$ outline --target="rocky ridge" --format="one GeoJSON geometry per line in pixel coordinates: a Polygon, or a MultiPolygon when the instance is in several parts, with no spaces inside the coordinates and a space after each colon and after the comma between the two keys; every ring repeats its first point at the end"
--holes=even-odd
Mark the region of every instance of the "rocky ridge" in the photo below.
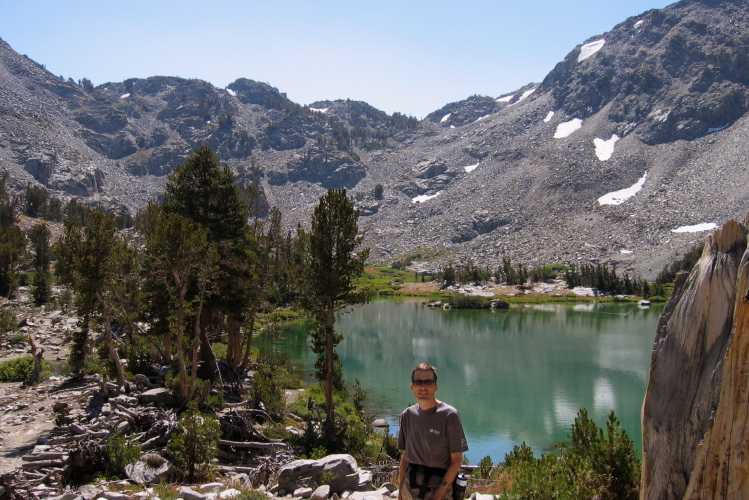
{"type": "Polygon", "coordinates": [[[622,271],[651,279],[668,263],[704,238],[689,227],[743,216],[749,196],[744,184],[731,181],[744,175],[749,156],[746,139],[749,125],[749,6],[741,0],[683,0],[663,9],[650,10],[580,44],[542,80],[497,98],[478,95],[443,107],[420,121],[399,114],[389,115],[359,101],[322,101],[301,107],[270,85],[240,78],[222,90],[202,81],[160,76],[88,87],[58,78],[0,41],[0,171],[10,172],[13,186],[22,191],[28,183],[40,184],[64,197],[79,196],[89,203],[132,212],[159,196],[166,175],[198,146],[207,145],[244,181],[258,184],[268,206],[278,206],[290,228],[304,224],[325,189],[345,187],[356,197],[362,216],[359,223],[372,259],[386,264],[422,248],[447,250],[448,259],[496,266],[504,256],[531,266],[552,263],[609,263],[622,271]],[[600,197],[629,188],[637,193],[617,204],[601,204],[600,197]],[[372,192],[380,184],[384,194],[377,199],[372,192]]]}
{"type": "Polygon", "coordinates": [[[748,475],[746,464],[746,425],[748,395],[747,386],[747,341],[749,330],[746,322],[749,287],[749,253],[747,249],[748,219],[743,222],[729,221],[707,239],[701,259],[688,275],[682,274],[677,280],[673,294],[661,316],[654,344],[649,382],[643,409],[643,455],[641,499],[673,498],[696,499],[745,498],[748,475]]]}

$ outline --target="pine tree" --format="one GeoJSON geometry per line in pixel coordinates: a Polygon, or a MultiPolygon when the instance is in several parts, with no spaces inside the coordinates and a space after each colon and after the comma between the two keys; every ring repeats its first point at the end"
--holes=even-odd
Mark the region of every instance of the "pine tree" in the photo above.
{"type": "Polygon", "coordinates": [[[190,483],[194,483],[197,476],[203,477],[211,460],[217,455],[218,450],[217,446],[220,426],[215,416],[199,413],[196,402],[191,402],[178,424],[178,432],[173,434],[167,446],[167,452],[174,463],[187,477],[190,483]]]}
{"type": "MultiPolygon", "coordinates": [[[[218,276],[213,282],[210,296],[206,297],[201,319],[201,357],[207,367],[216,368],[216,361],[209,342],[209,336],[216,328],[215,322],[228,324],[228,343],[234,346],[241,345],[241,331],[239,327],[244,318],[248,302],[247,288],[249,279],[247,244],[247,230],[248,210],[235,184],[235,175],[226,167],[221,167],[211,148],[205,146],[198,149],[169,175],[165,189],[165,197],[163,208],[165,214],[174,213],[191,220],[206,231],[208,241],[216,246],[219,256],[218,276]]],[[[231,357],[235,364],[241,359],[241,349],[232,349],[239,354],[231,357]]],[[[212,374],[217,375],[214,368],[212,374]]]]}
{"type": "Polygon", "coordinates": [[[32,292],[36,305],[41,305],[48,301],[51,290],[49,275],[49,270],[51,259],[50,236],[50,231],[45,224],[40,224],[33,227],[29,232],[28,236],[32,246],[33,254],[33,264],[35,272],[34,279],[32,286],[32,292]]]}
{"type": "Polygon", "coordinates": [[[64,234],[55,247],[58,258],[56,269],[62,283],[71,287],[76,293],[76,309],[86,328],[95,314],[99,318],[103,327],[107,353],[113,364],[116,378],[119,385],[125,385],[123,367],[114,344],[112,323],[115,318],[118,305],[118,299],[122,294],[117,291],[130,276],[123,264],[129,260],[126,255],[129,251],[123,239],[116,234],[116,228],[113,216],[96,209],[88,214],[85,229],[75,221],[66,222],[64,234]]]}
{"type": "Polygon", "coordinates": [[[179,377],[180,397],[186,402],[191,400],[195,390],[198,363],[197,354],[200,341],[199,320],[210,286],[217,276],[218,264],[218,254],[215,244],[209,243],[206,230],[199,226],[189,219],[174,213],[161,213],[145,228],[147,237],[145,269],[151,280],[160,285],[168,298],[168,322],[170,326],[165,343],[170,346],[169,351],[171,356],[171,334],[174,333],[174,348],[176,352],[179,377]],[[188,362],[185,358],[186,351],[190,355],[189,362],[191,370],[188,376],[187,369],[188,362]],[[188,332],[189,325],[193,325],[192,332],[188,332]]]}
{"type": "Polygon", "coordinates": [[[17,226],[16,211],[18,199],[7,191],[6,184],[9,173],[5,172],[0,177],[0,296],[7,297],[11,296],[16,286],[16,269],[20,262],[26,248],[26,238],[22,230],[17,226]]]}
{"type": "Polygon", "coordinates": [[[307,233],[300,229],[300,239],[304,245],[302,285],[303,303],[314,317],[315,326],[312,330],[312,349],[319,355],[316,376],[324,385],[326,409],[326,428],[331,431],[334,423],[333,394],[335,385],[341,386],[340,362],[334,348],[343,338],[334,331],[335,312],[344,305],[361,303],[367,300],[365,296],[355,293],[352,280],[361,275],[369,250],[356,251],[364,237],[358,236],[357,220],[359,213],[343,189],[337,190],[329,189],[326,195],[322,196],[312,215],[311,230],[307,233]]]}

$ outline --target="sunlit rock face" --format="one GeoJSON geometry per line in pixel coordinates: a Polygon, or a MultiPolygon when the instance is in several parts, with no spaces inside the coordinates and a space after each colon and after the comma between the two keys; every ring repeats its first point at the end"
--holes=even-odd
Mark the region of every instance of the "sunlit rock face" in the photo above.
{"type": "Polygon", "coordinates": [[[659,322],[654,344],[649,384],[643,408],[643,452],[642,499],[685,498],[744,498],[748,495],[747,484],[749,477],[746,466],[747,432],[745,425],[747,413],[747,398],[749,315],[746,302],[749,268],[747,248],[747,225],[730,220],[707,239],[701,259],[688,276],[681,275],[659,322]]]}

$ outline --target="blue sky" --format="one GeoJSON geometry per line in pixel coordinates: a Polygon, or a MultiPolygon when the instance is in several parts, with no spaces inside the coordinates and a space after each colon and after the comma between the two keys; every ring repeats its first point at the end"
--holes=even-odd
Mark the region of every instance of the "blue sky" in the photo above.
{"type": "Polygon", "coordinates": [[[475,0],[380,0],[368,2],[333,0],[200,0],[97,0],[0,0],[0,37],[17,51],[46,66],[51,73],[76,80],[87,77],[96,85],[129,78],[162,75],[204,79],[221,88],[241,77],[267,82],[301,105],[327,99],[360,99],[390,114],[396,111],[421,118],[444,105],[477,94],[497,96],[541,79],[578,44],[605,32],[631,16],[668,5],[672,0],[475,0]]]}

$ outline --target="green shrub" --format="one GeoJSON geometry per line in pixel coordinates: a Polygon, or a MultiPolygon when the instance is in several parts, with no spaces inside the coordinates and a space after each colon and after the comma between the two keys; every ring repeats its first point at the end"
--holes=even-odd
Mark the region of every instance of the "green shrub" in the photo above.
{"type": "Polygon", "coordinates": [[[556,443],[560,455],[549,453],[534,459],[529,446],[515,447],[511,453],[506,455],[502,470],[512,478],[511,485],[504,493],[503,498],[514,499],[556,498],[565,499],[592,498],[634,500],[639,499],[640,463],[636,456],[633,444],[624,430],[620,428],[620,423],[613,410],[609,416],[605,431],[601,429],[589,418],[586,409],[581,409],[572,426],[568,442],[556,443]]]}
{"type": "Polygon", "coordinates": [[[261,491],[253,490],[243,490],[234,500],[267,500],[268,497],[261,491]]]}
{"type": "Polygon", "coordinates": [[[476,470],[476,477],[480,479],[490,479],[492,471],[494,467],[493,462],[490,456],[486,456],[481,459],[476,470]]]}
{"type": "Polygon", "coordinates": [[[18,323],[17,319],[15,315],[11,310],[3,307],[0,311],[0,339],[6,333],[12,331],[17,327],[18,323]]]}
{"type": "Polygon", "coordinates": [[[228,348],[227,344],[223,343],[213,343],[211,346],[215,355],[216,359],[226,359],[228,348]]]}
{"type": "Polygon", "coordinates": [[[451,296],[448,301],[449,306],[453,309],[491,309],[491,301],[483,297],[468,296],[462,295],[458,295],[456,296],[451,296]]]}
{"type": "Polygon", "coordinates": [[[253,377],[250,391],[250,395],[253,400],[262,402],[269,413],[279,415],[285,413],[285,403],[284,390],[279,383],[275,375],[272,365],[260,364],[253,377]]]}
{"type": "Polygon", "coordinates": [[[521,446],[514,445],[513,449],[510,453],[505,455],[504,467],[512,467],[524,463],[532,463],[535,459],[535,458],[531,449],[524,441],[521,446]]]}
{"type": "Polygon", "coordinates": [[[22,333],[18,333],[14,335],[13,335],[10,341],[13,344],[19,345],[24,345],[28,344],[29,340],[29,339],[28,335],[22,333]]]}
{"type": "MultiPolygon", "coordinates": [[[[34,371],[34,360],[32,356],[25,356],[0,363],[0,382],[23,382],[30,379],[34,371]]],[[[40,375],[39,380],[46,378],[50,375],[50,362],[46,360],[42,360],[42,371],[40,375]]]]}
{"type": "Polygon", "coordinates": [[[332,471],[324,471],[317,481],[318,485],[330,485],[337,477],[337,475],[332,471]]]}
{"type": "MultiPolygon", "coordinates": [[[[381,449],[388,459],[397,461],[401,455],[401,451],[397,445],[397,436],[390,433],[388,429],[385,429],[382,438],[382,444],[381,449]]],[[[464,459],[468,459],[467,458],[464,454],[464,459]]]]}
{"type": "Polygon", "coordinates": [[[106,442],[105,448],[109,461],[109,466],[110,472],[119,475],[124,472],[124,467],[129,464],[138,460],[141,455],[141,445],[137,440],[127,437],[119,430],[115,430],[109,437],[106,442]]]}
{"type": "Polygon", "coordinates": [[[300,398],[289,406],[289,411],[307,420],[308,424],[304,436],[297,438],[295,444],[301,447],[309,457],[313,456],[319,448],[324,448],[326,454],[335,453],[345,453],[350,454],[360,463],[374,462],[381,453],[382,445],[379,437],[364,416],[349,402],[344,399],[341,393],[336,391],[334,395],[334,400],[336,420],[333,431],[334,439],[327,439],[318,423],[323,422],[325,413],[324,408],[324,392],[318,383],[307,388],[307,398],[300,398]]]}
{"type": "Polygon", "coordinates": [[[167,446],[167,451],[178,470],[182,471],[191,483],[195,482],[196,477],[207,478],[209,462],[217,455],[217,444],[219,436],[219,422],[213,415],[201,414],[195,401],[191,401],[178,424],[178,430],[172,434],[167,446]]]}
{"type": "Polygon", "coordinates": [[[160,483],[153,488],[156,498],[163,500],[175,500],[180,497],[179,493],[178,486],[167,483],[163,478],[160,483]]]}
{"type": "Polygon", "coordinates": [[[152,376],[157,375],[156,362],[150,354],[146,352],[134,352],[129,353],[127,360],[127,370],[131,375],[142,374],[148,376],[152,376]]]}

